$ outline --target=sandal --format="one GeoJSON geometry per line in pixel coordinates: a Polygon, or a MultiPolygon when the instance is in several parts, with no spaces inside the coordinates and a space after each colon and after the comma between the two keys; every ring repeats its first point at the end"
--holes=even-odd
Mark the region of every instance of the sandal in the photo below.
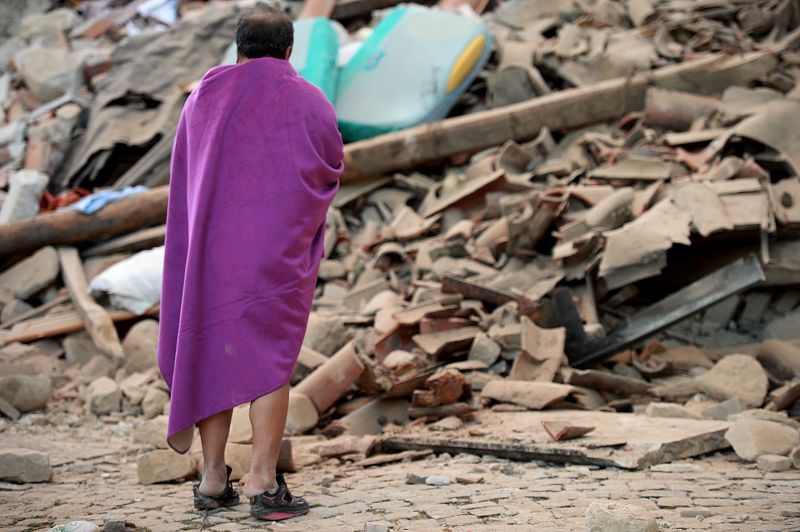
{"type": "Polygon", "coordinates": [[[239,495],[234,489],[230,477],[232,470],[231,466],[226,466],[227,470],[227,482],[225,488],[220,495],[212,496],[208,496],[200,493],[199,488],[200,484],[193,485],[194,503],[195,510],[212,510],[224,507],[236,506],[240,501],[239,495]]]}
{"type": "Polygon", "coordinates": [[[278,473],[276,477],[278,488],[276,492],[272,494],[265,492],[250,499],[251,508],[250,512],[253,517],[264,520],[271,521],[279,521],[307,514],[309,511],[309,504],[304,498],[292,495],[289,491],[284,478],[282,474],[278,473]]]}

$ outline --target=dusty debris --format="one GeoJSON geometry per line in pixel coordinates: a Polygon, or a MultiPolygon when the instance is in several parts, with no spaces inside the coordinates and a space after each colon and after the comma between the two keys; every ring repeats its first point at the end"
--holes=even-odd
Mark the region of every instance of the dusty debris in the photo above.
{"type": "MultiPolygon", "coordinates": [[[[650,463],[722,448],[727,424],[770,423],[794,430],[788,421],[800,414],[800,350],[796,325],[800,300],[798,140],[791,118],[797,115],[797,21],[784,2],[757,6],[750,2],[683,13],[681,5],[640,0],[538,5],[511,0],[503,3],[471,2],[496,41],[496,54],[443,119],[346,145],[346,174],[329,216],[316,297],[293,379],[287,433],[321,438],[392,437],[411,429],[426,430],[440,439],[417,441],[413,453],[364,458],[364,451],[334,455],[367,466],[453,447],[447,439],[466,434],[482,450],[506,439],[519,446],[507,455],[638,467],[650,463]],[[534,440],[521,445],[513,426],[487,423],[487,415],[535,421],[534,440]],[[581,452],[539,447],[576,435],[581,452]],[[607,431],[596,415],[617,415],[627,432],[607,431]],[[641,426],[665,433],[644,437],[641,426]]],[[[0,50],[0,333],[0,410],[12,421],[34,409],[76,408],[99,415],[139,416],[138,444],[158,448],[170,395],[156,370],[158,277],[167,201],[168,164],[177,118],[192,81],[223,59],[240,6],[193,3],[198,17],[179,9],[165,22],[123,11],[56,9],[0,25],[10,42],[0,50]],[[149,293],[121,294],[99,289],[97,278],[137,276],[139,255],[153,256],[149,293]],[[136,184],[151,188],[86,214],[72,208],[81,198],[100,200],[136,184]],[[32,343],[51,338],[49,348],[32,343]]],[[[230,458],[239,477],[252,451],[246,408],[235,409],[230,458]]],[[[325,6],[320,16],[360,16],[359,28],[381,18],[368,4],[325,6]]],[[[151,482],[171,474],[154,454],[151,482]]],[[[367,30],[340,36],[354,46],[367,30]]]]}

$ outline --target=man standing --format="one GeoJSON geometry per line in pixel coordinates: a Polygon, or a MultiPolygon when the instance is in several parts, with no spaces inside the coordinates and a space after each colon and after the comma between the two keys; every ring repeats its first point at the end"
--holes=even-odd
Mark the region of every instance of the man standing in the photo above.
{"type": "Polygon", "coordinates": [[[204,461],[202,480],[193,493],[195,508],[210,509],[238,504],[239,496],[232,488],[224,458],[233,407],[249,402],[253,437],[253,457],[244,493],[250,500],[252,515],[266,520],[280,520],[308,513],[307,501],[291,495],[276,466],[287,413],[289,382],[304,336],[322,253],[326,212],[336,192],[343,167],[343,148],[334,110],[320,90],[300,78],[288,61],[293,43],[293,23],[284,13],[261,7],[242,15],[236,26],[237,64],[211,68],[188,99],[180,119],[172,157],[158,357],[161,372],[171,391],[168,443],[178,453],[188,452],[198,424],[204,461]]]}

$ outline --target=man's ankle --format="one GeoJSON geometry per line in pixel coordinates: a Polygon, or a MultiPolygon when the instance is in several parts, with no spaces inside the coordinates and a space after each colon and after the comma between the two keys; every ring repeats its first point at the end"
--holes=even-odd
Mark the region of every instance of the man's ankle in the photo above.
{"type": "Polygon", "coordinates": [[[265,493],[273,495],[277,492],[279,487],[277,483],[273,478],[271,483],[268,479],[255,479],[251,476],[246,485],[244,491],[246,496],[250,498],[265,493]]]}

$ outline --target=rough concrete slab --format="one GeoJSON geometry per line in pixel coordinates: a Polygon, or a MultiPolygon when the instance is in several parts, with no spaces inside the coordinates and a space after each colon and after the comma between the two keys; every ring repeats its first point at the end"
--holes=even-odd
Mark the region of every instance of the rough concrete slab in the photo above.
{"type": "Polygon", "coordinates": [[[475,422],[469,422],[463,428],[441,434],[424,427],[410,427],[383,440],[386,446],[397,449],[420,449],[429,448],[443,452],[463,452],[475,454],[488,454],[519,459],[531,459],[618,467],[628,469],[640,469],[656,464],[698,455],[729,447],[723,436],[731,424],[725,421],[670,418],[653,418],[624,413],[560,410],[537,412],[500,412],[483,410],[475,413],[475,422]],[[595,426],[595,430],[586,436],[576,440],[554,442],[542,426],[542,421],[562,422],[578,426],[595,426]]]}

